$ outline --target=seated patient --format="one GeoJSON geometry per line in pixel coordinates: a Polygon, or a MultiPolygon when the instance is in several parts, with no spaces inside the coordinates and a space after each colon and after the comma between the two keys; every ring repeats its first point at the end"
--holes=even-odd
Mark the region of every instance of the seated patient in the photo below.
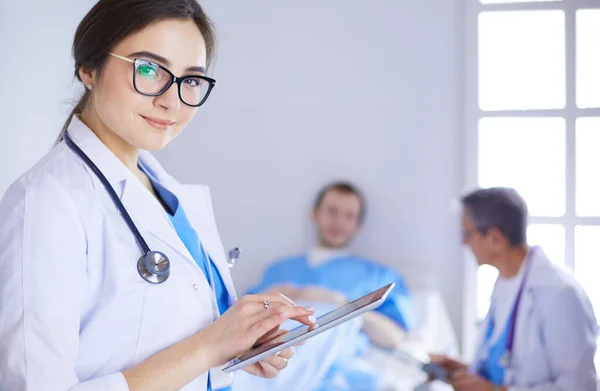
{"type": "Polygon", "coordinates": [[[313,219],[318,236],[318,244],[305,253],[289,257],[273,262],[267,269],[260,283],[251,293],[274,291],[282,293],[297,301],[334,304],[340,305],[364,295],[392,282],[397,283],[385,303],[376,310],[363,315],[363,323],[362,330],[372,344],[384,347],[395,347],[403,341],[406,331],[410,331],[414,322],[414,316],[410,294],[402,278],[392,269],[349,253],[348,246],[360,230],[365,214],[365,201],[360,191],[351,184],[339,182],[328,185],[320,191],[315,200],[313,211],[313,219]]]}

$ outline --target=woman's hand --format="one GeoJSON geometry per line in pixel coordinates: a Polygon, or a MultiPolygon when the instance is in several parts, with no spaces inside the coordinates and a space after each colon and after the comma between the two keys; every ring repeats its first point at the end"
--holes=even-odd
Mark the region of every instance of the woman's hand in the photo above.
{"type": "MultiPolygon", "coordinates": [[[[315,322],[314,309],[296,306],[294,302],[285,296],[277,293],[264,294],[244,296],[220,317],[197,334],[199,339],[198,346],[207,352],[210,367],[219,367],[250,349],[255,345],[283,334],[285,330],[279,330],[279,326],[287,319],[293,319],[311,327],[315,322]],[[270,302],[268,310],[264,307],[266,299],[270,302]]],[[[265,377],[275,376],[279,371],[287,365],[287,361],[293,354],[293,350],[286,349],[275,356],[249,367],[248,372],[254,374],[265,377]]]]}
{"type": "Polygon", "coordinates": [[[281,370],[287,367],[288,361],[295,353],[294,348],[290,347],[283,350],[276,355],[260,361],[245,368],[243,370],[255,376],[266,378],[272,378],[277,376],[281,370]]]}
{"type": "MultiPolygon", "coordinates": [[[[290,347],[283,350],[275,355],[244,368],[243,370],[253,375],[264,378],[272,378],[277,376],[281,370],[288,366],[288,361],[295,353],[294,348],[290,347]]],[[[270,340],[282,336],[288,332],[286,330],[282,330],[277,327],[266,334],[257,341],[256,345],[260,345],[270,340]]]]}

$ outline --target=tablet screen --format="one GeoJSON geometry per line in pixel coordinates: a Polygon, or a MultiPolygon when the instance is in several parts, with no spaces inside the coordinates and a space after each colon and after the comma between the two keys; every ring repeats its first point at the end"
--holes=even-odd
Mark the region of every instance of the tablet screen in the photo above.
{"type": "MultiPolygon", "coordinates": [[[[317,323],[319,329],[351,313],[367,306],[381,299],[390,288],[390,284],[347,304],[336,309],[317,318],[317,323]]],[[[311,331],[316,330],[316,328],[311,326],[302,325],[272,340],[268,341],[241,355],[234,361],[239,362],[244,361],[278,346],[280,346],[311,331]]]]}

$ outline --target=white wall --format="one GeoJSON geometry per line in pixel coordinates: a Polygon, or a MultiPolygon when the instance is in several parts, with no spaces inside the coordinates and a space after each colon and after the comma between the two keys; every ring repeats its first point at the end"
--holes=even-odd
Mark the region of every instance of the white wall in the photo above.
{"type": "Polygon", "coordinates": [[[74,67],[70,52],[74,32],[78,23],[94,2],[90,0],[55,0],[51,1],[35,0],[25,2],[0,0],[0,195],[24,171],[36,162],[53,144],[62,127],[76,97],[73,80],[74,67]]]}
{"type": "MultiPolygon", "coordinates": [[[[302,250],[313,241],[308,210],[317,189],[330,179],[345,178],[354,181],[366,191],[369,207],[365,230],[356,243],[357,250],[405,272],[414,285],[440,286],[456,327],[461,328],[462,288],[462,268],[457,221],[450,209],[450,201],[461,190],[462,176],[460,116],[461,109],[460,70],[461,41],[459,0],[303,1],[305,2],[202,0],[217,26],[220,44],[214,76],[219,80],[214,93],[185,132],[158,157],[180,180],[211,185],[215,209],[226,247],[241,246],[244,255],[233,274],[241,292],[255,282],[265,264],[273,258],[302,250]]],[[[70,47],[75,26],[93,1],[63,0],[49,2],[38,0],[25,3],[3,1],[0,5],[0,113],[3,118],[0,135],[0,192],[52,145],[73,99],[70,47]]]]}

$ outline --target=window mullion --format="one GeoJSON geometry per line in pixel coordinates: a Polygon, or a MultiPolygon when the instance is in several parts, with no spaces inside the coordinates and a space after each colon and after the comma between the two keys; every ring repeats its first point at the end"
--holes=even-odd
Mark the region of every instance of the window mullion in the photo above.
{"type": "Polygon", "coordinates": [[[576,131],[575,127],[576,115],[576,9],[565,9],[565,39],[566,49],[565,53],[566,63],[566,109],[565,113],[566,125],[566,179],[566,215],[568,223],[565,226],[565,259],[566,265],[572,269],[574,265],[575,242],[574,235],[575,218],[576,214],[576,131]]]}

